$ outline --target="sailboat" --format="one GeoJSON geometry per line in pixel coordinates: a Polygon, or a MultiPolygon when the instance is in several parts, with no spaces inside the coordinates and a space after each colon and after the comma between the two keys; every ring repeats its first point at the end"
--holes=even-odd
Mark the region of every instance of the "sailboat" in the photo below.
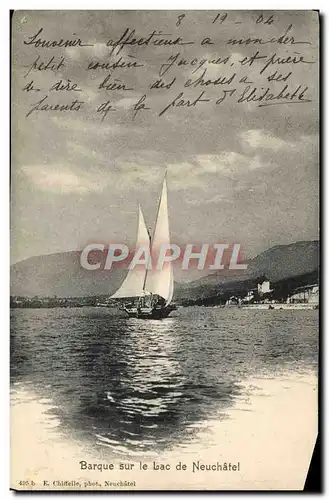
{"type": "MultiPolygon", "coordinates": [[[[123,310],[127,313],[129,317],[145,319],[162,319],[168,317],[171,312],[177,308],[172,303],[174,289],[173,270],[171,262],[166,262],[161,269],[157,269],[152,265],[137,265],[133,268],[128,270],[128,274],[119,289],[109,298],[114,299],[121,299],[123,310]]],[[[170,241],[169,222],[167,195],[167,184],[165,175],[163,183],[161,196],[159,202],[153,236],[151,239],[150,237],[141,207],[139,205],[138,227],[136,245],[136,250],[142,246],[149,249],[149,255],[153,257],[156,255],[161,245],[169,245],[170,241]]]]}

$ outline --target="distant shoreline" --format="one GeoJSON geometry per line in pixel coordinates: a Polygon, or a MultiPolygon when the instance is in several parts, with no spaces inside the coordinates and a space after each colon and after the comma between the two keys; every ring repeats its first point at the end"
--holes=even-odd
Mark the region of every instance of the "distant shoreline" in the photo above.
{"type": "MultiPolygon", "coordinates": [[[[260,303],[258,304],[251,304],[237,305],[233,304],[225,305],[203,305],[201,304],[179,305],[178,308],[196,307],[202,307],[212,309],[240,309],[263,310],[312,310],[318,310],[319,308],[318,304],[300,303],[291,304],[281,303],[260,303]]],[[[103,309],[115,309],[120,310],[119,306],[97,305],[92,305],[86,304],[78,305],[49,305],[11,305],[9,309],[55,309],[59,308],[64,309],[88,308],[103,309]]]]}

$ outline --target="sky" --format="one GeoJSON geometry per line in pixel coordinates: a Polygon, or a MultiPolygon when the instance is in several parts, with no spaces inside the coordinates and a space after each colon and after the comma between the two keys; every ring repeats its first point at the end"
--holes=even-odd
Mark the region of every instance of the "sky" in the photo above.
{"type": "MultiPolygon", "coordinates": [[[[319,173],[318,86],[318,29],[317,14],[311,11],[265,12],[275,20],[271,24],[255,23],[261,13],[231,11],[223,22],[213,22],[217,11],[16,11],[12,26],[12,171],[11,236],[12,263],[32,256],[80,249],[90,241],[134,243],[137,224],[138,204],[142,205],[148,227],[153,227],[164,171],[168,172],[168,192],[171,238],[179,244],[227,242],[241,243],[244,257],[249,257],[275,245],[318,238],[318,177],[319,173]],[[215,101],[224,86],[208,86],[204,89],[183,88],[185,80],[199,77],[203,70],[193,73],[195,66],[172,67],[163,78],[168,83],[176,77],[172,90],[150,89],[150,84],[159,78],[159,70],[169,57],[178,53],[188,61],[230,56],[231,66],[205,64],[207,78],[215,79],[236,72],[236,81],[246,74],[258,89],[267,85],[265,78],[276,70],[284,74],[292,70],[288,83],[293,91],[300,85],[307,88],[307,97],[311,102],[260,107],[254,102],[239,104],[233,98],[218,106],[211,103],[171,109],[159,117],[159,112],[181,92],[193,100],[204,90],[206,97],[215,101]],[[135,37],[146,36],[154,30],[199,43],[177,47],[141,46],[125,46],[118,55],[105,42],[119,39],[127,28],[136,30],[135,37]],[[110,78],[122,81],[128,90],[109,91],[97,88],[110,71],[86,70],[91,61],[113,62],[121,56],[123,60],[136,61],[142,66],[134,69],[115,69],[110,78]],[[275,65],[260,76],[261,60],[245,70],[239,62],[257,50],[264,56],[301,56],[314,64],[275,65]],[[289,35],[308,44],[289,45],[265,44],[259,48],[253,44],[229,46],[226,42],[232,37],[279,37],[290,26],[289,35]],[[48,94],[48,103],[71,103],[75,97],[85,103],[79,112],[37,111],[26,116],[35,103],[48,94]],[[45,49],[25,44],[42,28],[40,38],[50,40],[79,38],[89,46],[45,49]],[[46,64],[54,56],[57,65],[63,56],[65,67],[55,72],[48,70],[29,70],[36,59],[46,64]],[[67,82],[68,77],[82,92],[50,92],[50,87],[60,79],[67,82]],[[133,120],[133,107],[144,94],[151,109],[138,113],[133,120]],[[109,99],[116,111],[108,113],[103,119],[95,110],[109,99]],[[208,36],[214,45],[203,46],[198,42],[208,36]],[[32,81],[38,92],[21,90],[32,81]],[[186,15],[177,27],[181,13],[186,15]]],[[[275,82],[271,88],[281,90],[285,83],[275,82]]]]}

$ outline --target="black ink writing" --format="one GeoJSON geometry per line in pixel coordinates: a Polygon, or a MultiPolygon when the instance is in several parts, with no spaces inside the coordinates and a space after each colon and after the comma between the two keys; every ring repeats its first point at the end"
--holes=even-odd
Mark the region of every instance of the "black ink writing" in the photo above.
{"type": "Polygon", "coordinates": [[[222,96],[217,99],[216,101],[216,105],[218,105],[222,103],[226,98],[235,94],[236,90],[235,87],[234,89],[224,90],[222,96]]]}
{"type": "Polygon", "coordinates": [[[261,75],[269,66],[273,65],[294,64],[292,65],[301,64],[313,64],[313,61],[308,61],[304,59],[304,56],[299,53],[295,52],[293,56],[290,55],[286,57],[281,57],[279,56],[275,53],[268,58],[265,62],[264,66],[260,72],[261,75]]]}
{"type": "Polygon", "coordinates": [[[47,104],[48,94],[36,103],[32,105],[30,111],[26,115],[27,118],[33,113],[39,111],[62,111],[75,112],[80,111],[84,103],[83,101],[74,100],[69,104],[47,104]]]}
{"type": "Polygon", "coordinates": [[[244,45],[246,46],[251,44],[255,45],[278,44],[289,45],[306,44],[311,45],[311,42],[307,41],[298,41],[291,35],[289,33],[292,29],[294,25],[290,24],[283,34],[278,37],[273,37],[265,41],[262,37],[245,37],[237,38],[233,37],[227,40],[227,45],[244,45]]]}
{"type": "MultiPolygon", "coordinates": [[[[79,37],[71,39],[50,40],[38,38],[41,34],[43,32],[43,28],[39,28],[41,29],[34,35],[28,38],[29,41],[23,41],[24,44],[30,46],[32,45],[36,48],[41,48],[74,47],[84,47],[93,46],[93,44],[87,44],[83,42],[79,37]]],[[[74,38],[76,35],[74,32],[73,34],[74,38]]]]}
{"type": "Polygon", "coordinates": [[[135,37],[136,31],[133,29],[126,28],[126,29],[119,39],[117,41],[109,40],[106,45],[109,47],[112,47],[112,54],[117,48],[117,55],[122,51],[125,46],[137,46],[142,47],[149,46],[150,44],[156,47],[173,46],[180,45],[180,46],[193,44],[193,41],[185,41],[182,37],[170,38],[173,34],[166,34],[161,31],[157,32],[155,30],[149,34],[145,37],[135,37]]]}
{"type": "Polygon", "coordinates": [[[225,14],[217,14],[212,22],[213,24],[217,22],[218,19],[220,24],[221,24],[226,20],[228,16],[227,13],[223,13],[225,14]]]}
{"type": "Polygon", "coordinates": [[[116,111],[113,107],[111,103],[111,101],[107,100],[107,101],[98,106],[96,112],[101,114],[102,116],[102,120],[100,121],[104,121],[105,118],[110,111],[112,111],[110,112],[116,111]]]}
{"type": "Polygon", "coordinates": [[[280,101],[286,101],[290,102],[294,101],[295,98],[297,102],[312,102],[308,99],[304,99],[304,94],[308,91],[308,87],[304,87],[303,90],[301,84],[293,91],[289,90],[288,91],[289,87],[287,83],[278,93],[273,93],[269,87],[265,89],[259,89],[256,87],[247,86],[243,91],[240,96],[237,102],[239,103],[250,102],[255,102],[260,103],[259,106],[264,106],[272,104],[276,103],[280,103],[280,101]]]}
{"type": "Polygon", "coordinates": [[[185,14],[182,14],[178,16],[177,19],[176,25],[177,27],[181,25],[182,20],[185,18],[185,14]]]}
{"type": "Polygon", "coordinates": [[[63,57],[62,56],[59,62],[57,62],[55,56],[51,57],[46,63],[41,60],[39,55],[31,65],[25,67],[29,68],[27,72],[24,76],[25,79],[28,75],[29,75],[31,71],[35,70],[40,71],[47,71],[47,70],[55,72],[61,70],[65,68],[65,58],[63,57]]]}
{"type": "Polygon", "coordinates": [[[212,86],[223,85],[228,85],[232,83],[235,78],[236,74],[236,73],[233,74],[229,77],[221,76],[215,79],[209,79],[211,78],[205,79],[205,78],[207,70],[205,68],[203,72],[200,76],[193,80],[189,79],[185,82],[184,87],[193,87],[195,88],[199,86],[207,86],[214,85],[212,86]]]}
{"type": "Polygon", "coordinates": [[[256,22],[256,24],[259,24],[272,25],[274,21],[273,15],[266,17],[261,14],[257,17],[256,22]]]}
{"type": "Polygon", "coordinates": [[[159,114],[159,116],[161,116],[168,111],[168,109],[172,108],[186,107],[190,108],[191,107],[195,107],[198,103],[209,102],[210,102],[210,99],[202,99],[203,95],[204,97],[205,92],[203,91],[194,101],[187,99],[184,97],[184,93],[182,92],[175,97],[159,114]]]}
{"type": "Polygon", "coordinates": [[[99,90],[104,89],[108,91],[129,91],[134,90],[130,87],[126,87],[126,86],[121,80],[117,79],[111,80],[112,75],[108,74],[98,87],[99,90]]]}
{"type": "Polygon", "coordinates": [[[114,61],[108,62],[104,62],[92,61],[87,65],[87,70],[108,70],[113,71],[117,69],[128,68],[139,68],[145,66],[141,62],[137,61],[135,56],[129,55],[126,57],[135,60],[126,60],[121,56],[114,61]]]}
{"type": "Polygon", "coordinates": [[[179,68],[183,66],[184,67],[190,66],[194,68],[192,74],[204,68],[205,65],[216,65],[227,64],[230,60],[230,55],[223,57],[215,56],[211,58],[197,58],[195,57],[187,59],[183,58],[180,53],[176,53],[175,55],[169,56],[166,62],[161,65],[159,72],[159,76],[164,76],[171,68],[175,67],[179,68]]]}
{"type": "Polygon", "coordinates": [[[133,120],[134,120],[138,113],[142,111],[146,111],[151,109],[145,105],[146,95],[143,95],[139,100],[134,106],[133,108],[134,110],[133,116],[133,120]]]}
{"type": "Polygon", "coordinates": [[[151,89],[164,89],[168,90],[172,87],[176,80],[176,77],[174,77],[169,83],[165,83],[161,78],[152,83],[150,86],[151,89]]]}
{"type": "Polygon", "coordinates": [[[34,86],[34,80],[31,81],[27,84],[24,86],[22,90],[27,92],[34,91],[38,91],[36,92],[40,91],[40,89],[35,87],[34,86]]]}
{"type": "Polygon", "coordinates": [[[61,79],[55,83],[50,87],[49,91],[73,91],[80,92],[83,90],[78,87],[78,84],[74,83],[73,84],[69,78],[67,81],[68,82],[65,82],[61,79]]]}

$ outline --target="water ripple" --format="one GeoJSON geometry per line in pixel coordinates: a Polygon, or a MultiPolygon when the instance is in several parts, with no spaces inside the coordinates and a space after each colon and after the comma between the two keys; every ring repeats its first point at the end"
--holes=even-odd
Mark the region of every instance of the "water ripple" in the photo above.
{"type": "Polygon", "coordinates": [[[283,367],[296,369],[306,366],[315,366],[317,362],[317,313],[313,311],[296,311],[293,316],[290,311],[260,311],[190,308],[179,310],[174,316],[162,321],[129,320],[112,310],[86,308],[82,309],[13,310],[11,322],[11,375],[13,384],[21,382],[32,387],[43,398],[50,398],[53,402],[52,412],[66,431],[94,444],[101,449],[111,448],[115,454],[150,452],[155,449],[165,449],[178,442],[183,449],[211,415],[220,412],[225,419],[227,411],[241,391],[240,382],[246,377],[266,370],[275,372],[283,367]]]}

